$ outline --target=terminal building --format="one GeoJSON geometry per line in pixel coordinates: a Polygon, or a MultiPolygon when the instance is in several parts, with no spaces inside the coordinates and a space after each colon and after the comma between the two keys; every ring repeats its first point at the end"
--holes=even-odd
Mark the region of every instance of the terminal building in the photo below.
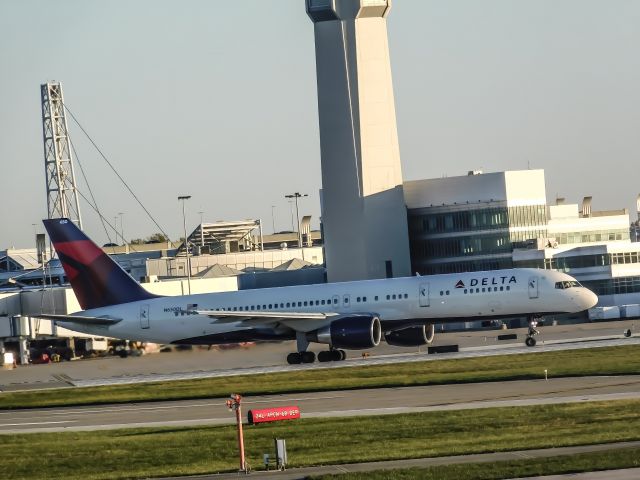
{"type": "Polygon", "coordinates": [[[632,242],[629,213],[626,209],[611,211],[592,211],[592,197],[585,197],[581,205],[565,203],[564,199],[557,199],[554,205],[547,205],[544,170],[527,170],[490,173],[475,171],[463,176],[404,182],[404,188],[408,219],[412,270],[422,275],[523,267],[559,270],[572,275],[599,295],[599,306],[607,306],[640,303],[640,243],[632,242]]]}

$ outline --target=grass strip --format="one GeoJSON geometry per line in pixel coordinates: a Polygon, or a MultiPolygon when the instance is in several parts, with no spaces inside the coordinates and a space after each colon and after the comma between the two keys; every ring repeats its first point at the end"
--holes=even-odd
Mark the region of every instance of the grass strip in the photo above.
{"type": "Polygon", "coordinates": [[[496,480],[514,478],[569,474],[640,467],[640,448],[626,448],[604,451],[545,458],[479,463],[436,466],[432,467],[373,471],[357,473],[324,475],[308,477],[311,480],[412,480],[418,478],[425,480],[496,480]]]}
{"type": "Polygon", "coordinates": [[[482,382],[544,378],[544,369],[553,377],[640,374],[640,345],[625,346],[522,354],[406,363],[357,367],[351,367],[230,377],[83,388],[60,389],[44,393],[40,391],[22,392],[8,392],[0,394],[0,409],[102,404],[222,397],[234,392],[246,395],[271,394],[336,390],[482,382]]]}
{"type": "MultiPolygon", "coordinates": [[[[619,401],[525,407],[493,408],[470,411],[407,414],[378,417],[361,417],[310,419],[246,427],[245,436],[248,462],[255,468],[262,466],[262,453],[273,453],[273,438],[286,438],[290,467],[320,465],[481,453],[640,440],[640,401],[619,401]]],[[[210,473],[237,469],[236,431],[233,426],[128,429],[110,431],[9,435],[0,435],[0,470],[3,478],[20,479],[46,478],[85,479],[121,479],[210,473]]]]}

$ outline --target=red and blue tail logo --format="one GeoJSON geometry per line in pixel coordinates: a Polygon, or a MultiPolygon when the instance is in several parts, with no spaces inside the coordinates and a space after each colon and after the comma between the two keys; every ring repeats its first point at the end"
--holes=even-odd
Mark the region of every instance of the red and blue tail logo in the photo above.
{"type": "Polygon", "coordinates": [[[148,299],[157,297],[148,292],[99,247],[93,242],[70,220],[62,218],[42,220],[77,298],[83,310],[90,309],[148,299]]]}

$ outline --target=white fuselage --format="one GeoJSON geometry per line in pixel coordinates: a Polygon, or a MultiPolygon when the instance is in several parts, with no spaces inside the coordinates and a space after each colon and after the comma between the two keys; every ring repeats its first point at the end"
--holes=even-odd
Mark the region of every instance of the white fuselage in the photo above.
{"type": "MultiPolygon", "coordinates": [[[[559,289],[558,283],[575,281],[572,277],[559,272],[535,269],[512,269],[492,271],[298,286],[156,298],[84,311],[83,315],[116,317],[124,320],[111,326],[90,326],[68,323],[72,329],[97,335],[160,343],[200,343],[196,339],[246,331],[250,340],[251,327],[241,321],[217,321],[205,315],[198,315],[194,310],[223,310],[233,312],[246,311],[248,317],[253,312],[313,312],[345,315],[363,313],[379,316],[384,332],[405,326],[515,316],[578,312],[592,307],[597,301],[595,294],[580,285],[559,289]]],[[[331,320],[300,320],[288,320],[272,331],[285,337],[293,331],[309,332],[329,324],[331,320]]]]}

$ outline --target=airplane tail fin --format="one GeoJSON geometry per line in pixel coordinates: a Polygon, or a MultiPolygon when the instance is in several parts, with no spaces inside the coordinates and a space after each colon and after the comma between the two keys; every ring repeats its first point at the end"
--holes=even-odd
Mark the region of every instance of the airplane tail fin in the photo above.
{"type": "Polygon", "coordinates": [[[93,242],[68,218],[42,220],[77,298],[83,310],[154,298],[157,296],[148,292],[99,247],[93,242]]]}

